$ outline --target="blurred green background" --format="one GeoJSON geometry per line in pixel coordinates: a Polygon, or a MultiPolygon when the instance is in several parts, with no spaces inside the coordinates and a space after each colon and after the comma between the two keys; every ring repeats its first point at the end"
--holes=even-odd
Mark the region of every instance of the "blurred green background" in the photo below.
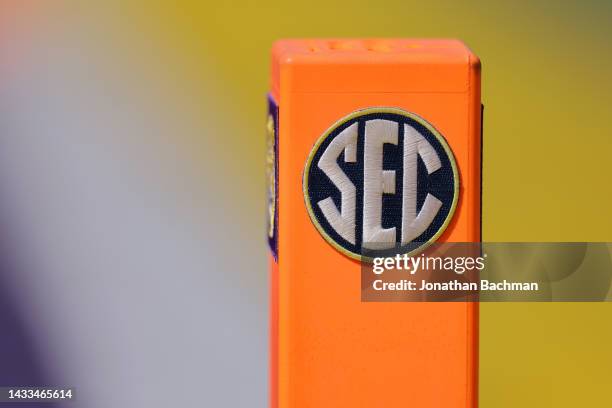
{"type": "MultiPolygon", "coordinates": [[[[240,248],[255,261],[246,268],[229,270],[222,276],[252,295],[251,305],[259,312],[255,321],[265,322],[266,274],[264,231],[264,132],[270,46],[275,39],[291,37],[454,37],[464,40],[483,61],[484,139],[483,241],[612,241],[610,158],[612,151],[612,44],[612,2],[595,0],[577,2],[519,1],[510,2],[429,0],[425,1],[244,1],[121,1],[93,2],[72,1],[34,2],[15,11],[19,23],[9,30],[7,82],[15,82],[25,67],[53,60],[60,71],[66,52],[82,63],[65,63],[74,74],[62,76],[66,89],[97,80],[117,91],[108,95],[109,105],[126,103],[142,115],[131,116],[136,132],[120,126],[119,133],[143,135],[126,148],[118,138],[113,149],[134,149],[134,157],[141,155],[141,148],[176,151],[192,176],[181,189],[200,192],[195,202],[205,211],[222,208],[239,225],[242,236],[224,237],[225,219],[219,218],[204,226],[218,231],[204,237],[225,248],[240,248]],[[175,118],[166,124],[167,138],[160,146],[148,142],[146,130],[163,117],[175,118]]],[[[480,399],[481,407],[604,406],[609,400],[609,385],[612,381],[612,304],[606,304],[483,304],[481,310],[480,399]]],[[[264,377],[265,360],[244,362],[264,377]]],[[[265,341],[266,328],[254,324],[251,335],[265,341]]],[[[264,393],[254,395],[258,406],[264,406],[264,393]]]]}

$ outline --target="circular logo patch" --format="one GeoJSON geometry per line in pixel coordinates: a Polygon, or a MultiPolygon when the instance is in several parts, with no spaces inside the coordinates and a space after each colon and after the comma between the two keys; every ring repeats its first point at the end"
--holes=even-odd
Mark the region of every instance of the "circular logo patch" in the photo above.
{"type": "Polygon", "coordinates": [[[441,134],[430,124],[415,114],[395,108],[369,108],[354,112],[338,121],[319,138],[308,157],[303,176],[303,187],[306,205],[312,221],[325,240],[340,251],[354,259],[388,256],[397,253],[413,253],[423,249],[438,238],[449,224],[457,204],[459,188],[459,176],[452,151],[441,134]]]}

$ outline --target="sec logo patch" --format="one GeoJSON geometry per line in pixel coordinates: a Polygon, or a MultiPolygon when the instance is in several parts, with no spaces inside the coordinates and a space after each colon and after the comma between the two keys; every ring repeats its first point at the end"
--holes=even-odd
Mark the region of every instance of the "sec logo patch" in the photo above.
{"type": "Polygon", "coordinates": [[[354,112],[338,121],[318,139],[308,157],[303,176],[303,188],[306,206],[312,222],[327,242],[351,258],[361,259],[400,253],[413,253],[423,249],[438,238],[450,223],[457,204],[459,189],[459,176],[453,154],[445,139],[433,126],[417,115],[397,108],[369,108],[354,112]]]}

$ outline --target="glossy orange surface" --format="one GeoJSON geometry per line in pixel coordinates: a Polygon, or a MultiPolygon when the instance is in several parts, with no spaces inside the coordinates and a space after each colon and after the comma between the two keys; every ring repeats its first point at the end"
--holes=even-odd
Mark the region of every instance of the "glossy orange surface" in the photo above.
{"type": "Polygon", "coordinates": [[[361,303],[360,298],[360,265],[331,247],[313,226],[306,209],[302,189],[302,176],[306,160],[314,143],[325,130],[337,120],[356,110],[371,107],[396,107],[415,113],[431,123],[446,139],[454,153],[458,167],[461,187],[457,209],[452,221],[438,241],[459,242],[480,241],[480,174],[481,148],[480,61],[464,44],[455,40],[371,40],[297,40],[279,41],[273,46],[271,94],[279,106],[279,264],[271,260],[271,406],[275,408],[434,407],[473,407],[477,405],[478,305],[471,303],[361,303]]]}

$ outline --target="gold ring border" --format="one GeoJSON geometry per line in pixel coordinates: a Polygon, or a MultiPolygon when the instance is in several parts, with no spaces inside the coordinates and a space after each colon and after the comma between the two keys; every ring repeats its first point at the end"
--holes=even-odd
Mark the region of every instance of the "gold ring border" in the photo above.
{"type": "Polygon", "coordinates": [[[312,223],[328,244],[346,256],[354,260],[367,262],[371,262],[372,258],[350,251],[340,245],[330,236],[326,232],[317,219],[313,211],[308,194],[308,176],[312,161],[319,147],[336,128],[345,123],[353,119],[373,113],[386,113],[397,114],[415,120],[425,127],[436,137],[443,147],[449,158],[453,172],[454,188],[453,200],[448,214],[443,224],[438,230],[429,240],[410,252],[406,253],[409,256],[422,252],[439,238],[447,228],[454,215],[456,209],[459,196],[459,189],[460,185],[458,169],[456,163],[454,155],[444,136],[439,132],[428,122],[423,118],[418,115],[400,108],[388,107],[373,107],[356,110],[340,119],[330,126],[318,139],[313,146],[306,161],[306,165],[303,172],[303,194],[308,213],[312,223]]]}

